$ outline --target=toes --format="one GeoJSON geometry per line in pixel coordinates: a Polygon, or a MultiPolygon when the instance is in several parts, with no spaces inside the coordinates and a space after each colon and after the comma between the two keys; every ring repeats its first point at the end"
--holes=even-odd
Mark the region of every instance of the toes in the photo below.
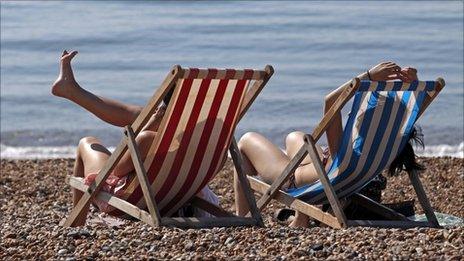
{"type": "Polygon", "coordinates": [[[78,52],[77,51],[73,51],[70,53],[69,54],[66,50],[62,53],[64,54],[61,58],[62,61],[65,62],[70,62],[78,52]]]}
{"type": "Polygon", "coordinates": [[[70,59],[73,59],[76,54],[77,56],[78,52],[76,51],[74,51],[69,54],[70,59]]]}
{"type": "Polygon", "coordinates": [[[64,50],[61,57],[63,57],[68,54],[67,50],[64,50]]]}

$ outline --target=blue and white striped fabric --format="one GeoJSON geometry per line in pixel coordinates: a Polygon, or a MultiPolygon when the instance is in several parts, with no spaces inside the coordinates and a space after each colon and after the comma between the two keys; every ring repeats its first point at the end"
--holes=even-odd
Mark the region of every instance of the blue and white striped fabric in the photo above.
{"type": "MultiPolygon", "coordinates": [[[[329,179],[339,198],[348,196],[360,190],[390,164],[401,151],[406,143],[426,95],[426,91],[434,91],[435,81],[416,81],[409,84],[398,81],[392,82],[378,82],[362,81],[354,97],[353,105],[344,130],[341,144],[328,172],[329,179]]],[[[291,195],[312,204],[325,204],[327,200],[321,182],[317,182],[286,191],[291,195]]]]}

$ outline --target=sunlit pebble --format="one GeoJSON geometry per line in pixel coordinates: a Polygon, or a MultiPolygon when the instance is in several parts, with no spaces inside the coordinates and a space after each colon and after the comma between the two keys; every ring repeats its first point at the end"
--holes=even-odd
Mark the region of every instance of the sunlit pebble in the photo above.
{"type": "MultiPolygon", "coordinates": [[[[113,259],[136,258],[213,260],[217,259],[230,260],[243,258],[260,260],[331,259],[423,259],[445,259],[458,260],[464,256],[463,227],[441,229],[418,228],[405,230],[397,229],[355,228],[337,230],[324,227],[315,227],[307,229],[297,229],[289,228],[272,217],[276,209],[283,206],[274,202],[263,213],[267,228],[220,228],[196,230],[192,229],[184,230],[169,228],[152,228],[140,222],[126,221],[120,227],[112,228],[93,223],[79,229],[58,227],[59,221],[66,216],[71,203],[70,189],[64,182],[65,175],[72,172],[73,160],[49,160],[1,161],[0,190],[1,197],[0,208],[3,215],[0,245],[0,260],[9,259],[60,259],[69,260],[92,259],[113,259]],[[37,203],[40,196],[43,202],[37,203]],[[40,195],[46,191],[48,196],[40,195]]],[[[446,158],[442,159],[420,158],[421,162],[429,168],[420,175],[433,207],[438,211],[464,217],[463,199],[464,185],[457,173],[462,173],[463,159],[446,158]]],[[[231,162],[227,162],[225,169],[218,174],[211,186],[221,197],[221,203],[225,208],[233,209],[233,195],[232,184],[233,170],[231,162]]],[[[386,202],[400,201],[414,198],[414,192],[409,186],[407,175],[387,179],[388,185],[382,196],[386,202]],[[401,196],[393,193],[397,187],[405,193],[401,196]]],[[[89,214],[89,219],[97,218],[99,212],[93,211],[89,214]]],[[[420,207],[416,203],[416,211],[422,213],[420,207]]]]}

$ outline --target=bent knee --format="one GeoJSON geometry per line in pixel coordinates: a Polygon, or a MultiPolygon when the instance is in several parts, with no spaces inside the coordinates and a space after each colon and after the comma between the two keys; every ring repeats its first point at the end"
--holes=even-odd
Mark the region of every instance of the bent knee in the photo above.
{"type": "Polygon", "coordinates": [[[148,140],[153,140],[156,134],[156,132],[147,130],[143,130],[145,131],[142,131],[137,135],[136,140],[139,142],[144,142],[148,140]]]}
{"type": "Polygon", "coordinates": [[[85,137],[84,137],[80,139],[78,146],[80,147],[91,144],[97,142],[99,142],[99,139],[95,137],[89,136],[85,137]]]}
{"type": "Polygon", "coordinates": [[[295,131],[290,133],[289,133],[286,138],[286,144],[294,143],[298,142],[302,142],[304,139],[304,137],[305,133],[300,131],[295,131]]]}
{"type": "Polygon", "coordinates": [[[262,135],[256,132],[247,132],[249,133],[245,133],[240,139],[238,143],[238,146],[240,150],[249,146],[258,140],[262,138],[262,135]]]}
{"type": "Polygon", "coordinates": [[[139,147],[140,151],[141,149],[142,154],[145,154],[153,142],[154,139],[156,135],[156,132],[147,130],[146,130],[139,133],[136,138],[136,142],[139,147]]]}

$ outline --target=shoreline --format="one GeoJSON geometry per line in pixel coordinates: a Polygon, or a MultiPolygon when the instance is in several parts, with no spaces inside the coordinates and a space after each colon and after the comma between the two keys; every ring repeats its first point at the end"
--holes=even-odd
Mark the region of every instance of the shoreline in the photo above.
{"type": "MultiPolygon", "coordinates": [[[[451,227],[443,229],[417,228],[404,230],[394,229],[361,228],[333,229],[324,227],[292,228],[274,218],[274,211],[283,206],[274,202],[262,212],[266,228],[235,228],[193,229],[183,230],[175,228],[153,228],[140,222],[121,220],[121,225],[113,227],[89,221],[86,226],[81,228],[65,228],[58,226],[59,221],[67,215],[71,206],[70,187],[64,183],[65,175],[71,174],[74,159],[23,160],[11,160],[1,159],[0,201],[3,224],[1,228],[0,259],[29,259],[33,258],[72,259],[144,258],[169,259],[225,260],[236,259],[265,260],[270,259],[291,260],[300,258],[305,259],[394,259],[425,259],[429,258],[458,260],[464,256],[464,227],[451,227]]],[[[464,218],[464,159],[448,157],[421,158],[418,160],[428,168],[420,176],[433,208],[439,212],[464,218]]],[[[229,210],[233,210],[232,165],[229,160],[224,168],[210,184],[211,189],[219,196],[221,205],[229,210]]],[[[407,200],[415,198],[406,174],[397,177],[387,178],[387,187],[382,194],[383,201],[389,203],[407,200]]],[[[89,220],[98,220],[98,213],[93,209],[89,215],[89,220]]],[[[416,199],[415,213],[422,213],[416,199]]]]}
{"type": "MultiPolygon", "coordinates": [[[[33,160],[38,159],[42,160],[53,159],[74,158],[75,154],[76,146],[11,146],[0,143],[0,159],[11,160],[33,160]]],[[[447,144],[433,145],[429,145],[422,149],[416,149],[416,153],[421,157],[433,158],[436,157],[443,157],[464,158],[464,140],[458,144],[452,145],[447,144]]],[[[108,147],[109,151],[113,151],[115,147],[108,147]]]]}

